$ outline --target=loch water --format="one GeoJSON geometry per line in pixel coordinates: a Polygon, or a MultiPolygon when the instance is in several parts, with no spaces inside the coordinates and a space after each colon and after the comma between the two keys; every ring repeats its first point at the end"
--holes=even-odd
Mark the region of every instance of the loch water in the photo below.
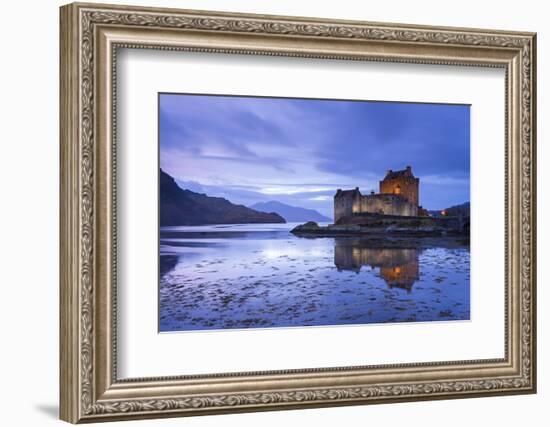
{"type": "Polygon", "coordinates": [[[289,232],[296,224],[256,224],[160,227],[159,331],[163,332],[178,331],[315,326],[386,323],[470,320],[470,251],[467,245],[421,245],[405,242],[398,245],[373,244],[367,239],[359,237],[323,237],[307,238],[295,236],[289,232]]]}

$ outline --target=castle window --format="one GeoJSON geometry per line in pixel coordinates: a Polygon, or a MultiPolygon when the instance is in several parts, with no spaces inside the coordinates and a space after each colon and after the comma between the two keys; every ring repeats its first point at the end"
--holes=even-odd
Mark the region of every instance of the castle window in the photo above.
{"type": "Polygon", "coordinates": [[[398,184],[394,189],[394,194],[401,194],[401,188],[398,184]]]}

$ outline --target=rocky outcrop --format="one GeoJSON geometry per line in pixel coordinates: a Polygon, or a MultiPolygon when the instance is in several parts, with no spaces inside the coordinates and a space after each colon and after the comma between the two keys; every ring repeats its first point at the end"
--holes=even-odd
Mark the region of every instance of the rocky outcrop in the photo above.
{"type": "Polygon", "coordinates": [[[430,227],[436,225],[435,219],[428,217],[389,215],[370,213],[364,212],[342,217],[336,223],[336,225],[357,225],[365,227],[381,227],[394,226],[417,227],[430,227]]]}
{"type": "Polygon", "coordinates": [[[314,222],[309,222],[299,225],[290,231],[297,236],[310,237],[364,236],[380,239],[398,237],[425,238],[455,236],[462,240],[469,240],[469,232],[456,223],[447,219],[438,219],[426,217],[416,217],[394,216],[374,214],[353,215],[346,221],[342,221],[345,217],[336,224],[321,226],[314,222]]]}

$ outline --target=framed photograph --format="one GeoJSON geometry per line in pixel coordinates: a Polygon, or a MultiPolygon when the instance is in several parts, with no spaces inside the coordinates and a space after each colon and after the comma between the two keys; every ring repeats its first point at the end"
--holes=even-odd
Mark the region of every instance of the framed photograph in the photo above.
{"type": "Polygon", "coordinates": [[[61,213],[60,354],[61,418],[72,423],[252,411],[530,393],[536,392],[536,331],[535,34],[531,33],[89,4],[72,4],[61,7],[61,213]]]}

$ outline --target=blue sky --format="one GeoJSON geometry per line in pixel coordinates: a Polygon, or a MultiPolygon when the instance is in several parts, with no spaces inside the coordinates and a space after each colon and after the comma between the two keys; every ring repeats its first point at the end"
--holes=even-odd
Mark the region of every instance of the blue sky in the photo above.
{"type": "Polygon", "coordinates": [[[359,187],[364,194],[378,189],[378,183],[389,169],[398,170],[410,165],[415,175],[420,178],[420,202],[426,209],[440,209],[468,201],[470,196],[470,107],[463,105],[298,99],[160,94],[160,167],[177,180],[183,188],[225,198],[234,203],[249,205],[261,201],[277,200],[291,205],[315,209],[332,218],[332,198],[336,190],[359,187]]]}

